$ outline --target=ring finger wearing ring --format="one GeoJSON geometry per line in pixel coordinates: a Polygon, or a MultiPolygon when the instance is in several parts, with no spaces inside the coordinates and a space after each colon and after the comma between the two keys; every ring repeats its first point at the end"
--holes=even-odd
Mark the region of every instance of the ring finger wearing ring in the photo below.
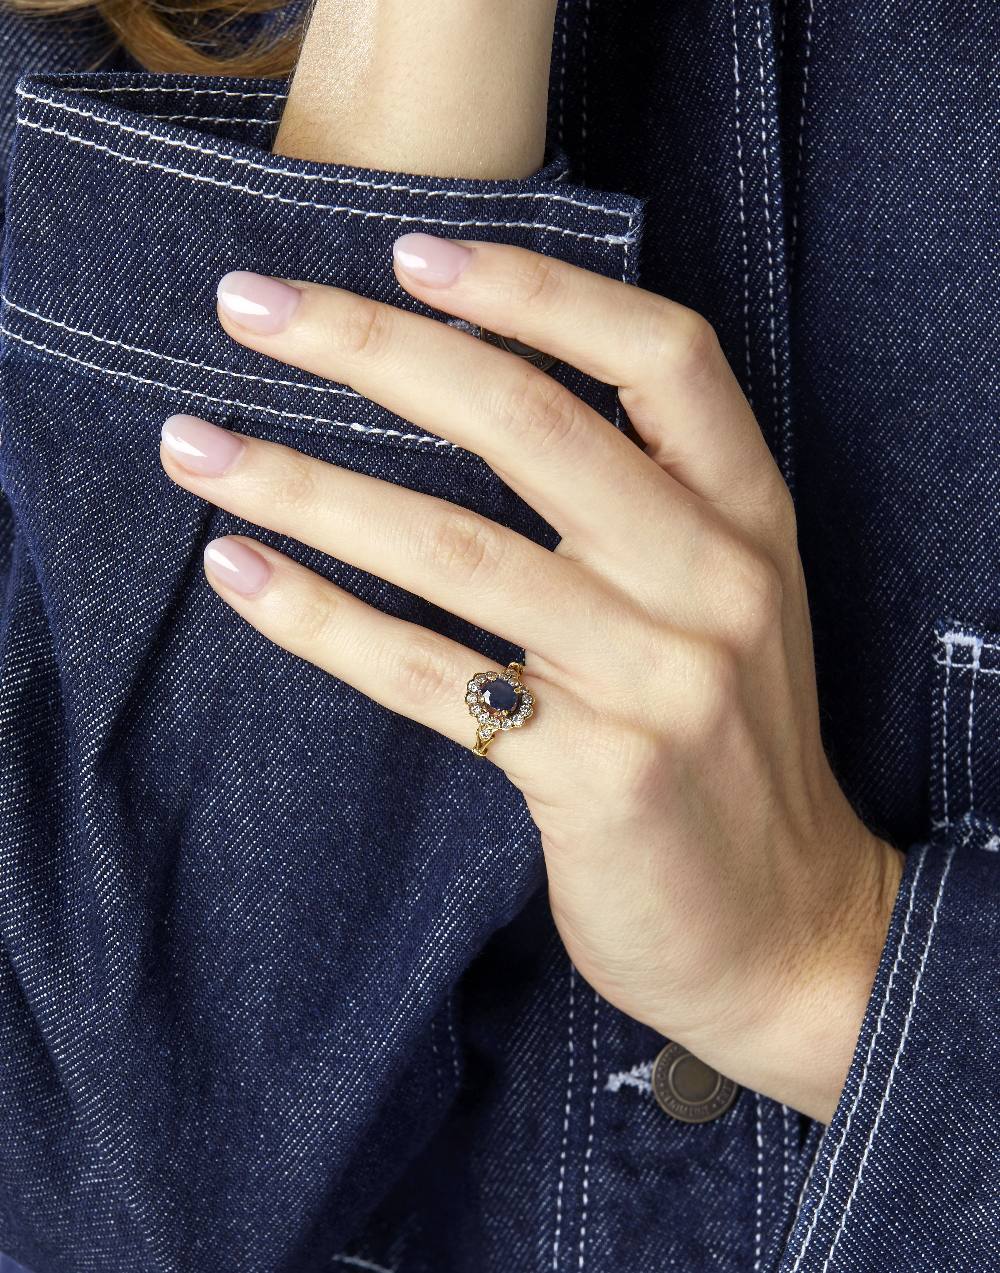
{"type": "MultiPolygon", "coordinates": [[[[205,547],[205,575],[228,603],[268,639],[344,681],[382,705],[427,726],[484,756],[499,733],[518,731],[533,719],[539,695],[521,680],[523,664],[513,663],[504,668],[492,667],[480,654],[445,636],[382,611],[263,544],[234,535],[213,540],[205,547]]],[[[574,707],[566,691],[546,683],[543,696],[561,703],[543,730],[531,733],[515,748],[491,755],[515,781],[517,770],[527,775],[554,749],[565,748],[574,707]]]]}

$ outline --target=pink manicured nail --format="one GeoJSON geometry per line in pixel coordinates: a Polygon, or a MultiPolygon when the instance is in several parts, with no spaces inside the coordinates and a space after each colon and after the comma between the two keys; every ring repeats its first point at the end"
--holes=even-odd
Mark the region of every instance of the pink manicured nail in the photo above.
{"type": "Polygon", "coordinates": [[[226,472],[245,449],[245,442],[240,436],[197,417],[184,414],[175,414],[165,420],[161,429],[162,441],[184,469],[199,475],[218,476],[226,472]]]}
{"type": "Polygon", "coordinates": [[[220,306],[235,322],[251,331],[264,334],[275,334],[282,331],[289,324],[301,297],[301,291],[278,279],[246,271],[231,271],[220,279],[217,286],[217,295],[220,306]]]}
{"type": "Polygon", "coordinates": [[[263,557],[240,541],[225,536],[208,542],[204,550],[205,569],[226,585],[242,595],[254,595],[262,589],[272,575],[272,567],[263,557]]]}
{"type": "Polygon", "coordinates": [[[422,283],[437,287],[449,286],[454,283],[472,259],[472,251],[460,243],[421,232],[400,235],[393,243],[393,254],[395,261],[422,283]]]}

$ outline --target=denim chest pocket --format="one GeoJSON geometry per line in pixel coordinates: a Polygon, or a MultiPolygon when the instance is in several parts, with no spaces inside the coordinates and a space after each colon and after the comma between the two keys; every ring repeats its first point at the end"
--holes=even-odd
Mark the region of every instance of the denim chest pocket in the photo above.
{"type": "Polygon", "coordinates": [[[935,626],[932,689],[932,780],[931,803],[934,828],[944,832],[964,820],[993,823],[1000,820],[1000,631],[965,621],[943,619],[935,626]]]}

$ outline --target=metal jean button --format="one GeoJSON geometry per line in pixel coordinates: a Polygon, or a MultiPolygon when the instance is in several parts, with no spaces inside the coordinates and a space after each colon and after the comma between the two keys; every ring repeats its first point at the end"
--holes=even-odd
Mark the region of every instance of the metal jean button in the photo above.
{"type": "Polygon", "coordinates": [[[479,337],[496,346],[523,358],[543,370],[547,370],[556,363],[556,358],[527,344],[510,337],[506,337],[479,326],[479,337]]]}
{"type": "Polygon", "coordinates": [[[739,1085],[703,1062],[679,1044],[671,1041],[661,1050],[654,1063],[651,1079],[653,1092],[659,1105],[666,1113],[683,1122],[702,1123],[718,1118],[732,1106],[739,1092],[739,1085]]]}

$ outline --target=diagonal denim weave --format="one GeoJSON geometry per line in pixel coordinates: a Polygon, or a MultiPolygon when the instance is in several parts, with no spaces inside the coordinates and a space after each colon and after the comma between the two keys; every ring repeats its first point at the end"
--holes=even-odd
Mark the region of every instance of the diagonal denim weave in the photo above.
{"type": "MultiPolygon", "coordinates": [[[[0,1247],[38,1273],[308,1273],[365,1268],[376,1273],[845,1273],[1000,1269],[1000,997],[1000,614],[993,258],[988,21],[936,0],[861,8],[809,0],[633,6],[563,0],[557,20],[545,166],[523,182],[444,179],[279,158],[269,152],[287,86],[277,81],[142,73],[121,56],[96,73],[87,28],[5,15],[3,140],[9,151],[0,310],[0,1044],[0,1247]],[[908,850],[906,870],[846,1085],[829,1128],[747,1089],[721,1119],[694,1127],[669,1120],[650,1096],[649,1064],[664,1041],[596,996],[569,964],[548,915],[538,837],[521,799],[496,769],[270,644],[218,601],[201,576],[203,543],[229,531],[254,535],[371,602],[506,663],[523,652],[386,582],[217,510],[169,483],[156,456],[162,418],[181,409],[473,508],[552,547],[555,533],[478,458],[352,392],[234,345],[215,321],[214,284],[231,267],[319,280],[431,314],[396,285],[389,250],[397,233],[416,228],[521,244],[686,302],[711,318],[794,494],[813,613],[826,743],[847,793],[873,828],[908,850]]],[[[615,390],[559,363],[550,372],[622,427],[615,390]]]]}

